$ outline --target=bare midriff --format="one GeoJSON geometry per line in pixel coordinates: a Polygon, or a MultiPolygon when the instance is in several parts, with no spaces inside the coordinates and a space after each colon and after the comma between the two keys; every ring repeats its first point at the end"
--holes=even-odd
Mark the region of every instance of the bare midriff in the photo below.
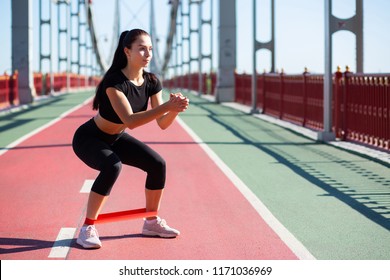
{"type": "Polygon", "coordinates": [[[98,128],[102,131],[108,134],[115,135],[115,134],[119,134],[125,130],[126,126],[123,124],[119,124],[111,122],[105,119],[104,119],[98,112],[94,118],[94,120],[98,128]]]}

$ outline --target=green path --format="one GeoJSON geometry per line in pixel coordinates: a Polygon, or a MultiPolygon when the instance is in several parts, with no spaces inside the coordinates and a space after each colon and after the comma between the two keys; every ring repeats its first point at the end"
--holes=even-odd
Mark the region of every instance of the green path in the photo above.
{"type": "Polygon", "coordinates": [[[11,143],[35,129],[44,125],[70,109],[83,102],[87,99],[94,95],[92,91],[84,91],[82,92],[64,94],[54,97],[48,98],[30,106],[26,109],[23,109],[13,113],[2,113],[0,116],[0,148],[4,148],[11,143]]]}
{"type": "MultiPolygon", "coordinates": [[[[383,165],[340,149],[305,138],[295,133],[233,109],[212,103],[200,98],[190,95],[191,105],[188,111],[181,115],[182,120],[223,160],[260,199],[280,222],[305,245],[308,250],[318,259],[390,259],[390,178],[388,166],[383,165]]],[[[60,95],[42,102],[27,109],[17,112],[0,115],[0,150],[24,135],[45,124],[75,106],[80,104],[93,95],[92,91],[60,95]]]]}
{"type": "Polygon", "coordinates": [[[388,167],[334,147],[305,138],[295,133],[233,109],[212,103],[191,95],[191,108],[180,117],[221,158],[260,199],[283,225],[300,240],[317,259],[390,259],[390,175],[388,167]]]}

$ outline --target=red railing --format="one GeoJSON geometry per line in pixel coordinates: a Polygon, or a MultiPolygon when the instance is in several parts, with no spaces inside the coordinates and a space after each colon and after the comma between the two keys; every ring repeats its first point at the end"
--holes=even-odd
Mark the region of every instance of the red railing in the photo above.
{"type": "Polygon", "coordinates": [[[235,85],[236,89],[235,93],[235,102],[246,105],[250,106],[252,98],[251,97],[251,87],[248,87],[248,84],[251,85],[251,81],[252,77],[251,75],[243,74],[241,76],[240,74],[240,79],[235,79],[236,84],[235,85]]]}
{"type": "Polygon", "coordinates": [[[50,92],[51,86],[51,82],[53,79],[52,87],[55,92],[63,90],[67,88],[68,82],[68,78],[69,80],[69,87],[72,88],[94,86],[94,84],[89,84],[90,79],[87,76],[83,75],[73,74],[71,73],[67,75],[66,73],[53,73],[52,75],[48,74],[47,73],[45,78],[46,86],[46,90],[50,92]]]}
{"type": "MultiPolygon", "coordinates": [[[[193,73],[181,76],[177,76],[171,79],[164,80],[164,87],[169,88],[183,88],[196,91],[199,91],[199,77],[198,73],[193,73]]],[[[202,76],[202,93],[207,94],[214,95],[216,86],[216,73],[207,74],[203,73],[202,76]]]]}
{"type": "Polygon", "coordinates": [[[347,71],[343,74],[336,75],[335,98],[337,111],[335,109],[335,130],[337,137],[345,140],[354,141],[385,149],[390,151],[390,75],[372,74],[354,74],[347,71]]]}
{"type": "Polygon", "coordinates": [[[19,101],[18,80],[18,71],[16,71],[10,76],[9,85],[9,101],[10,105],[14,106],[19,105],[19,101]]]}
{"type": "MultiPolygon", "coordinates": [[[[332,109],[333,129],[338,139],[352,141],[383,149],[390,150],[390,74],[355,74],[348,72],[343,73],[339,71],[333,76],[333,92],[332,109]]],[[[264,73],[257,76],[257,102],[256,107],[262,109],[263,113],[305,127],[318,131],[323,130],[323,75],[313,75],[305,71],[302,75],[293,75],[264,73]]],[[[239,74],[235,73],[235,102],[253,107],[251,90],[252,76],[247,74],[239,74]]],[[[194,73],[184,76],[180,76],[164,81],[164,86],[170,88],[179,87],[198,91],[198,73],[194,73]]],[[[214,74],[211,85],[213,95],[215,91],[216,76],[214,74]]],[[[204,80],[203,85],[208,84],[204,80]]]]}
{"type": "Polygon", "coordinates": [[[42,73],[34,73],[33,76],[34,83],[35,89],[37,95],[40,96],[44,94],[43,79],[44,77],[42,73]]]}
{"type": "Polygon", "coordinates": [[[8,106],[9,104],[9,76],[7,75],[2,75],[4,76],[0,76],[0,108],[3,107],[8,106]]]}
{"type": "MultiPolygon", "coordinates": [[[[320,131],[323,127],[323,102],[322,96],[323,94],[323,75],[311,75],[306,72],[302,75],[269,74],[265,73],[257,76],[257,108],[262,108],[263,113],[269,115],[300,125],[320,131]]],[[[235,102],[250,106],[252,106],[252,95],[251,91],[252,75],[235,73],[235,102]]]]}
{"type": "Polygon", "coordinates": [[[0,109],[5,108],[12,105],[17,105],[19,104],[18,91],[18,73],[16,70],[15,73],[10,76],[9,75],[5,73],[4,75],[0,76],[0,109]]]}
{"type": "MultiPolygon", "coordinates": [[[[68,85],[68,78],[69,80],[69,87],[74,89],[75,88],[80,88],[92,86],[96,86],[99,82],[101,78],[96,76],[89,77],[84,75],[61,73],[55,73],[51,76],[50,74],[34,73],[33,75],[33,79],[36,95],[39,96],[50,93],[52,89],[56,92],[62,91],[67,89],[68,85]]],[[[19,104],[18,89],[18,73],[16,70],[15,73],[10,76],[6,74],[0,76],[0,109],[4,109],[10,106],[14,106],[19,104]]]]}
{"type": "MultiPolygon", "coordinates": [[[[390,151],[390,74],[353,74],[348,71],[344,73],[336,72],[333,78],[333,99],[332,103],[333,129],[337,138],[361,143],[390,151]]],[[[323,75],[312,75],[306,72],[301,75],[269,74],[257,75],[257,107],[262,109],[262,113],[318,131],[323,129],[323,75]]],[[[251,84],[251,76],[246,74],[235,74],[235,81],[235,101],[247,105],[252,105],[251,84]]]]}
{"type": "MultiPolygon", "coordinates": [[[[93,76],[88,76],[76,74],[71,73],[67,75],[66,73],[53,73],[53,90],[57,92],[63,90],[67,88],[68,80],[69,78],[69,87],[72,88],[95,86],[99,83],[101,77],[93,76]]],[[[43,92],[38,89],[45,89],[46,93],[50,92],[51,86],[51,82],[52,78],[50,74],[43,75],[40,73],[35,73],[34,76],[34,83],[36,90],[37,94],[43,92]]]]}

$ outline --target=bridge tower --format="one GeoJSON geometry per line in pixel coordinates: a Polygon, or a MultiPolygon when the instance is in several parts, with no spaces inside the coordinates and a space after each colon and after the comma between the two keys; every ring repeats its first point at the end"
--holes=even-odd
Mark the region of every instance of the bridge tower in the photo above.
{"type": "Polygon", "coordinates": [[[32,9],[33,1],[31,0],[22,0],[18,1],[11,1],[12,17],[12,71],[18,71],[19,76],[18,80],[19,88],[19,99],[21,104],[25,104],[32,103],[35,96],[36,96],[35,89],[33,82],[33,65],[32,61],[33,53],[33,7],[32,9]]]}
{"type": "Polygon", "coordinates": [[[357,72],[363,72],[363,0],[356,0],[356,15],[348,19],[341,19],[332,15],[332,0],[325,0],[325,51],[324,88],[323,119],[324,126],[323,131],[318,133],[318,140],[330,141],[335,139],[335,135],[332,131],[332,90],[333,86],[332,77],[332,34],[341,30],[348,30],[352,32],[356,35],[356,50],[357,72]]]}
{"type": "Polygon", "coordinates": [[[218,35],[219,50],[218,53],[219,58],[218,63],[217,85],[216,92],[216,98],[217,102],[230,102],[234,101],[235,93],[235,82],[234,75],[236,67],[236,51],[237,47],[236,24],[236,0],[219,0],[219,12],[218,35]]]}

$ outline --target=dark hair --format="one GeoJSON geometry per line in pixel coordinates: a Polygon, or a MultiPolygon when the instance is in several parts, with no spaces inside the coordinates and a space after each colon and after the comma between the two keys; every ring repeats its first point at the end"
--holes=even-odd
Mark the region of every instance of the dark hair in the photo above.
{"type": "Polygon", "coordinates": [[[96,90],[95,95],[93,102],[93,109],[98,110],[100,102],[99,93],[103,90],[103,86],[106,76],[114,72],[122,69],[127,66],[127,59],[124,51],[124,47],[131,48],[132,44],[137,40],[140,35],[146,35],[150,36],[146,31],[139,29],[133,29],[131,30],[122,32],[119,39],[118,45],[113,58],[112,64],[103,77],[103,78],[98,85],[96,90]]]}

